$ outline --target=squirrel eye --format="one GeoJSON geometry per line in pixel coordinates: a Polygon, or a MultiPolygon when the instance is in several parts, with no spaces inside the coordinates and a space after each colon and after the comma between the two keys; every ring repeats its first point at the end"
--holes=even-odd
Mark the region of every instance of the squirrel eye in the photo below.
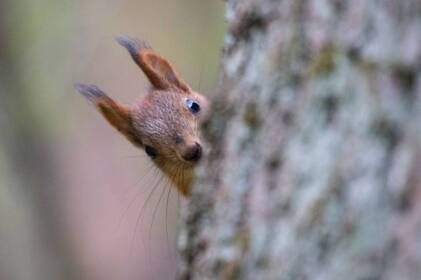
{"type": "Polygon", "coordinates": [[[145,147],[145,151],[148,156],[153,159],[157,157],[158,155],[158,154],[155,148],[154,148],[150,146],[146,145],[145,147]]]}
{"type": "Polygon", "coordinates": [[[199,112],[200,111],[200,107],[199,103],[196,102],[196,101],[189,99],[188,98],[186,102],[187,106],[192,113],[194,113],[194,114],[199,112]]]}

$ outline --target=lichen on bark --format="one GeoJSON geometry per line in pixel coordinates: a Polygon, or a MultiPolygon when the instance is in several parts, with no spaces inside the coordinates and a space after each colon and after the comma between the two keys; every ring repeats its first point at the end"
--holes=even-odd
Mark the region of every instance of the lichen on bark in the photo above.
{"type": "Polygon", "coordinates": [[[421,279],[421,93],[421,0],[346,1],[320,0],[279,1],[227,0],[228,33],[225,42],[220,88],[214,104],[214,116],[205,128],[205,134],[213,150],[199,171],[199,178],[188,209],[184,212],[185,223],[180,232],[180,249],[182,257],[179,273],[181,279],[421,279]]]}

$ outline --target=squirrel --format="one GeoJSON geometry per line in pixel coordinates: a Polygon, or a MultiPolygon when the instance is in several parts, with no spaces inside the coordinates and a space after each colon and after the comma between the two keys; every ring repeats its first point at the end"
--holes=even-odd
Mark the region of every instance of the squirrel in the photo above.
{"type": "Polygon", "coordinates": [[[169,62],[153,50],[147,42],[124,36],[115,38],[117,42],[127,49],[132,58],[146,76],[151,84],[144,98],[136,101],[130,106],[124,105],[113,99],[95,85],[81,84],[75,84],[76,90],[92,103],[109,123],[129,140],[134,145],[144,150],[153,162],[170,180],[184,196],[189,196],[194,178],[194,168],[202,157],[203,151],[200,130],[201,123],[205,120],[209,110],[209,103],[203,95],[193,90],[187,83],[182,80],[169,62]]]}

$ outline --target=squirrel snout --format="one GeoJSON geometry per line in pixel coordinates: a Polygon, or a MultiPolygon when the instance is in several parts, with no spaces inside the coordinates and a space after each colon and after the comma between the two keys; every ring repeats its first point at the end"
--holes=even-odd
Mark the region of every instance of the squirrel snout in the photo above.
{"type": "Polygon", "coordinates": [[[199,143],[195,142],[195,144],[190,146],[186,148],[185,152],[182,157],[183,157],[184,160],[192,162],[196,162],[200,160],[202,156],[202,147],[199,143]]]}

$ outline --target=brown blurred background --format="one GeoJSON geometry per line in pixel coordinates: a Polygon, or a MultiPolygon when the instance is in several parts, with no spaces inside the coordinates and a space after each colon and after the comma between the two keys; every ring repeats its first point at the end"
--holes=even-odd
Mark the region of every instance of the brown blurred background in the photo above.
{"type": "Polygon", "coordinates": [[[73,88],[73,82],[84,82],[97,84],[112,96],[124,102],[130,103],[143,92],[148,82],[122,47],[115,43],[114,37],[123,34],[147,39],[156,50],[173,62],[180,73],[195,89],[211,95],[217,80],[220,52],[225,27],[222,1],[168,0],[140,1],[129,0],[111,1],[1,0],[0,5],[0,279],[8,280],[69,279],[173,279],[176,271],[176,230],[178,206],[183,202],[173,190],[167,202],[168,184],[160,180],[161,175],[153,169],[143,152],[134,148],[111,128],[101,117],[73,88]],[[155,185],[157,187],[144,209],[141,208],[155,185]]]}

